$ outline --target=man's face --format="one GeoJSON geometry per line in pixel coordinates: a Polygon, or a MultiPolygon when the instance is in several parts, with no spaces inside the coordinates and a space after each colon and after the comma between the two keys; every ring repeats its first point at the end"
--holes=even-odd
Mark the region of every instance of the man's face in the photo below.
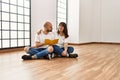
{"type": "Polygon", "coordinates": [[[50,22],[46,27],[47,32],[52,32],[52,24],[50,22]]]}

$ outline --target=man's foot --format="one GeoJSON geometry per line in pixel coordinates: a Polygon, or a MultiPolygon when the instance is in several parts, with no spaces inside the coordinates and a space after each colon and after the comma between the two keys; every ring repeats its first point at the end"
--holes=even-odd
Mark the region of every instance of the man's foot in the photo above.
{"type": "Polygon", "coordinates": [[[29,55],[23,55],[22,58],[24,60],[32,60],[32,57],[29,55]]]}
{"type": "Polygon", "coordinates": [[[50,60],[53,58],[51,58],[51,54],[50,53],[48,54],[42,58],[50,60]]]}
{"type": "Polygon", "coordinates": [[[47,56],[49,61],[50,60],[52,59],[51,54],[48,54],[47,56]]]}
{"type": "Polygon", "coordinates": [[[78,56],[78,54],[69,54],[69,57],[72,58],[77,58],[78,56]]]}
{"type": "Polygon", "coordinates": [[[51,53],[51,58],[55,58],[56,57],[55,53],[51,53]]]}

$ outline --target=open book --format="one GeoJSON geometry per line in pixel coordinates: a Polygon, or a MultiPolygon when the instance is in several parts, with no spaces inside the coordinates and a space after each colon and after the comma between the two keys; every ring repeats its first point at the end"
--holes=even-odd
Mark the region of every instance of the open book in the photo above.
{"type": "Polygon", "coordinates": [[[49,40],[51,39],[45,39],[45,41],[44,41],[46,45],[52,45],[57,44],[59,39],[49,40]]]}

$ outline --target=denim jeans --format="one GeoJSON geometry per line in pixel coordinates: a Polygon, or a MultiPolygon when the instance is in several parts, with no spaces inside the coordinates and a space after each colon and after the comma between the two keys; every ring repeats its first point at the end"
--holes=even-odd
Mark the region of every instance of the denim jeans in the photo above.
{"type": "MultiPolygon", "coordinates": [[[[59,55],[61,55],[64,50],[64,46],[63,48],[58,47],[60,46],[54,45],[53,44],[54,51],[53,52],[59,55]]],[[[68,47],[67,51],[69,55],[70,54],[74,51],[74,48],[72,47],[68,47]]]]}
{"type": "Polygon", "coordinates": [[[47,55],[48,54],[50,53],[48,52],[47,48],[29,48],[28,54],[33,55],[38,59],[47,55]]]}

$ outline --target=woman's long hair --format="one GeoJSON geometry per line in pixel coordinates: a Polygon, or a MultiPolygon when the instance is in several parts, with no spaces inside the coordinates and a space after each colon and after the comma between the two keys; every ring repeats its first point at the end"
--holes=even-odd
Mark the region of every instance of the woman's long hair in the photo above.
{"type": "MultiPolygon", "coordinates": [[[[67,38],[69,37],[68,33],[67,24],[63,22],[60,22],[59,25],[60,26],[64,27],[63,34],[64,32],[65,38],[67,38]]],[[[60,34],[60,31],[58,29],[57,33],[60,34]]]]}

